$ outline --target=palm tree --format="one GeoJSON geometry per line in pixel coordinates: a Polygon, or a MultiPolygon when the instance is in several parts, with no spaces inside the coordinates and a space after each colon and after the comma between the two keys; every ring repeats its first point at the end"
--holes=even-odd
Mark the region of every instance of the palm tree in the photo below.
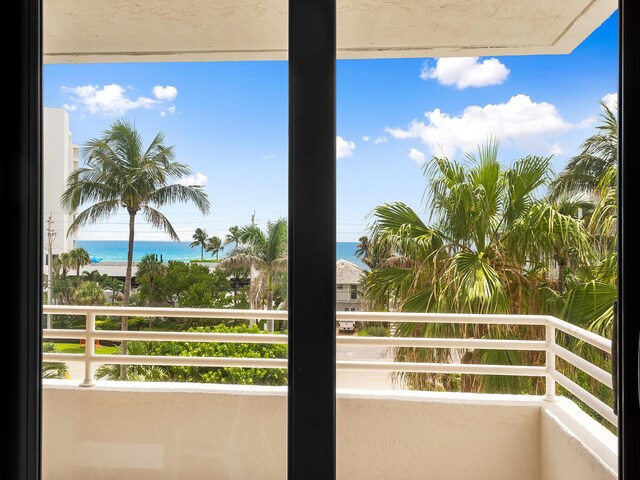
{"type": "Polygon", "coordinates": [[[611,169],[617,169],[618,143],[618,121],[615,113],[611,111],[607,105],[601,101],[602,112],[600,116],[600,124],[596,126],[597,133],[586,139],[582,144],[580,154],[571,158],[564,170],[553,184],[553,189],[557,194],[563,191],[576,192],[595,192],[605,176],[609,178],[608,186],[615,187],[616,177],[607,172],[611,169]]]}
{"type": "Polygon", "coordinates": [[[56,303],[62,305],[67,304],[71,304],[72,302],[74,291],[74,286],[71,280],[61,276],[61,277],[54,279],[53,286],[53,297],[56,303]]]}
{"type": "Polygon", "coordinates": [[[54,269],[56,270],[56,274],[60,276],[62,279],[66,279],[68,270],[73,267],[73,260],[69,252],[63,252],[56,257],[54,261],[54,269]]]}
{"type": "MultiPolygon", "coordinates": [[[[201,186],[194,186],[169,183],[191,173],[187,165],[174,161],[174,147],[165,145],[165,135],[160,131],[145,149],[143,139],[133,123],[127,120],[116,120],[100,137],[89,140],[82,150],[86,160],[86,166],[77,170],[70,175],[61,199],[65,210],[74,213],[81,205],[90,205],[78,214],[68,230],[68,234],[75,232],[82,226],[108,219],[123,208],[128,216],[128,254],[122,305],[127,306],[130,298],[136,215],[140,213],[151,225],[165,231],[174,242],[180,240],[170,222],[157,208],[178,202],[193,202],[202,213],[208,213],[210,206],[208,198],[201,186]]],[[[122,317],[122,330],[128,330],[128,317],[122,317]]],[[[126,341],[122,341],[122,354],[126,353],[126,341]]],[[[125,370],[123,366],[123,379],[125,370]]]]}
{"type": "Polygon", "coordinates": [[[190,245],[191,248],[199,246],[201,247],[201,260],[203,260],[204,251],[206,247],[208,235],[205,229],[197,228],[194,233],[192,237],[193,241],[190,245]]]}
{"type": "MultiPolygon", "coordinates": [[[[382,305],[390,296],[403,311],[478,313],[538,313],[545,307],[543,285],[548,283],[547,266],[556,251],[586,253],[591,246],[583,221],[563,212],[540,193],[550,182],[550,157],[528,156],[515,161],[510,168],[503,168],[498,160],[498,141],[491,141],[479,148],[477,154],[467,154],[465,162],[435,157],[423,167],[428,183],[424,198],[432,222],[426,223],[407,205],[397,202],[374,208],[370,242],[390,248],[393,253],[380,267],[369,274],[365,283],[365,293],[374,304],[382,305]]],[[[443,333],[456,336],[537,338],[536,330],[518,327],[507,330],[478,325],[470,326],[402,324],[398,333],[404,336],[439,336],[443,333]]],[[[427,351],[423,349],[399,348],[397,355],[404,361],[447,361],[449,352],[445,350],[427,351]]],[[[517,361],[512,352],[470,351],[463,354],[463,362],[475,359],[512,364],[517,361]]],[[[421,388],[433,384],[433,377],[409,374],[404,378],[421,388]]],[[[486,383],[485,387],[499,391],[509,390],[514,385],[486,383]]],[[[464,384],[468,379],[463,379],[463,389],[479,389],[478,383],[464,384]]],[[[484,382],[503,381],[489,378],[484,382]]]]}
{"type": "Polygon", "coordinates": [[[97,282],[102,284],[103,282],[104,277],[109,277],[105,274],[101,274],[98,270],[87,271],[85,270],[82,275],[82,280],[85,281],[90,281],[97,282]]]}
{"type": "Polygon", "coordinates": [[[105,297],[103,289],[97,282],[91,281],[84,281],[78,285],[73,295],[74,303],[77,305],[104,305],[105,301],[105,297]]]}
{"type": "Polygon", "coordinates": [[[562,313],[563,317],[610,339],[613,323],[613,305],[617,297],[617,163],[618,128],[617,117],[603,104],[600,124],[596,126],[597,132],[584,142],[581,154],[571,159],[560,177],[570,185],[575,185],[597,200],[594,208],[587,218],[587,227],[592,236],[594,253],[580,269],[578,278],[567,292],[565,306],[562,313]],[[577,178],[573,184],[568,182],[577,178]]]}
{"type": "Polygon", "coordinates": [[[379,268],[385,260],[389,257],[391,253],[387,245],[379,242],[375,243],[371,242],[367,236],[361,236],[355,252],[356,257],[360,258],[365,265],[371,269],[379,268]]]}
{"type": "Polygon", "coordinates": [[[212,236],[206,240],[206,244],[205,248],[212,256],[215,255],[218,260],[219,251],[223,249],[222,242],[220,238],[216,236],[212,236]]]}
{"type": "MultiPolygon", "coordinates": [[[[268,310],[272,310],[277,281],[279,276],[287,271],[287,220],[281,218],[274,222],[268,221],[266,232],[262,231],[258,226],[250,225],[243,227],[239,230],[239,239],[243,246],[234,250],[231,254],[220,262],[220,267],[230,271],[240,268],[254,268],[257,272],[257,276],[252,279],[249,292],[253,309],[262,304],[268,310]]],[[[273,333],[274,327],[273,320],[269,320],[267,324],[268,330],[273,333]]]]}
{"type": "MultiPolygon", "coordinates": [[[[68,366],[62,362],[42,362],[42,379],[69,379],[70,377],[68,370],[68,366]]],[[[45,342],[42,346],[43,353],[57,353],[57,349],[55,343],[51,342],[45,342]]]]}
{"type": "Polygon", "coordinates": [[[240,229],[237,225],[235,226],[229,227],[229,234],[226,234],[223,246],[233,243],[235,245],[234,250],[240,246],[240,229]]]}
{"type": "Polygon", "coordinates": [[[68,253],[71,263],[76,269],[76,279],[80,279],[80,268],[91,263],[91,258],[87,250],[81,247],[71,249],[68,253]]]}
{"type": "Polygon", "coordinates": [[[158,261],[157,255],[153,254],[146,254],[139,260],[137,267],[136,281],[141,285],[141,295],[147,302],[149,306],[157,306],[162,303],[162,299],[160,295],[160,280],[165,276],[167,265],[158,261]]]}

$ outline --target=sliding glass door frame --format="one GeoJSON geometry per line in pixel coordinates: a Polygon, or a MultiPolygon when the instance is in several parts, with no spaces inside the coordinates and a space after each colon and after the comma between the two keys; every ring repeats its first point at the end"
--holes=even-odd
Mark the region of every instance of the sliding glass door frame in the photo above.
{"type": "MultiPolygon", "coordinates": [[[[290,0],[289,5],[289,248],[289,342],[288,479],[335,479],[335,54],[335,0],[290,0]]],[[[40,478],[41,344],[42,213],[41,209],[42,87],[42,0],[23,0],[5,5],[7,18],[18,27],[18,39],[5,48],[8,89],[7,124],[1,194],[4,208],[5,238],[4,275],[11,279],[4,293],[3,322],[5,370],[2,381],[3,403],[2,418],[4,445],[0,467],[0,478],[27,480],[40,478]]],[[[637,26],[640,22],[638,2],[620,0],[620,113],[619,298],[618,390],[620,422],[620,479],[629,480],[640,478],[640,409],[638,367],[640,296],[637,292],[634,266],[640,265],[639,235],[632,230],[635,186],[640,180],[640,148],[631,131],[632,105],[640,105],[637,80],[631,73],[631,65],[638,64],[637,26]]]]}

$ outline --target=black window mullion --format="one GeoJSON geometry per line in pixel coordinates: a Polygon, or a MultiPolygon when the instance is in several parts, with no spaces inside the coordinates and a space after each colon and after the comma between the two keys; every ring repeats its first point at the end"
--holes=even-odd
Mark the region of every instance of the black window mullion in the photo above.
{"type": "Polygon", "coordinates": [[[289,315],[288,426],[288,479],[335,479],[335,295],[336,230],[335,149],[336,136],[335,117],[335,30],[336,0],[290,0],[289,5],[289,279],[288,305],[289,315]]]}
{"type": "Polygon", "coordinates": [[[5,82],[10,93],[6,99],[5,114],[8,120],[4,125],[5,151],[3,157],[0,193],[3,209],[4,237],[3,274],[5,278],[3,290],[3,353],[7,367],[2,376],[2,455],[0,462],[0,479],[30,480],[40,478],[41,341],[42,281],[41,148],[41,66],[42,62],[41,39],[41,0],[23,0],[7,4],[6,18],[10,19],[18,38],[13,38],[5,52],[4,60],[5,82]]]}
{"type": "Polygon", "coordinates": [[[637,107],[640,103],[637,78],[637,70],[640,60],[638,49],[638,26],[640,22],[640,6],[638,2],[621,0],[619,5],[620,45],[619,126],[619,206],[618,239],[619,282],[618,349],[618,374],[619,456],[619,479],[624,480],[640,479],[640,381],[639,376],[640,364],[640,303],[638,294],[640,255],[637,230],[637,214],[634,210],[637,203],[637,184],[640,179],[640,146],[638,142],[636,126],[637,107]]]}

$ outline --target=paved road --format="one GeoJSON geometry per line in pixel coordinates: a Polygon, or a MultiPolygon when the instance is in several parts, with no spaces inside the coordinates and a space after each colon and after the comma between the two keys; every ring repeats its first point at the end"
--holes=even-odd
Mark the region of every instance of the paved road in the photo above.
{"type": "MultiPolygon", "coordinates": [[[[350,371],[348,370],[338,370],[336,376],[337,388],[367,389],[384,390],[391,390],[395,388],[388,372],[359,370],[350,371]]],[[[390,348],[375,346],[345,346],[337,345],[336,356],[338,361],[342,360],[351,361],[393,361],[393,353],[390,348]]]]}

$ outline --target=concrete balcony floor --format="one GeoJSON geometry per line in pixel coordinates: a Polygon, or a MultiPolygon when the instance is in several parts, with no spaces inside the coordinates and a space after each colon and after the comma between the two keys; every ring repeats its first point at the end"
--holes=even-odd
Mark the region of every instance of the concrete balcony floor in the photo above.
{"type": "MultiPolygon", "coordinates": [[[[92,388],[79,387],[76,381],[45,380],[43,390],[43,480],[160,479],[286,479],[287,387],[258,387],[168,383],[100,382],[92,388]]],[[[402,479],[483,480],[604,480],[616,478],[616,437],[564,397],[550,403],[536,396],[337,389],[337,477],[342,480],[402,479]]]]}

